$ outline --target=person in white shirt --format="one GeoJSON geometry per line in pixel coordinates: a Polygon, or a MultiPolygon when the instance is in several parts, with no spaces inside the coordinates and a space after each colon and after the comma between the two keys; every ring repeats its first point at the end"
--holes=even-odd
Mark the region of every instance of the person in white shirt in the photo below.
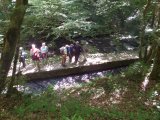
{"type": "Polygon", "coordinates": [[[42,61],[43,61],[43,64],[46,64],[47,63],[48,49],[48,48],[45,43],[42,43],[42,45],[40,49],[42,61]]]}
{"type": "Polygon", "coordinates": [[[62,46],[60,49],[60,52],[62,56],[61,64],[64,68],[66,66],[66,62],[67,54],[67,50],[66,46],[62,46]]]}
{"type": "Polygon", "coordinates": [[[84,56],[83,62],[86,62],[87,61],[87,57],[88,47],[88,42],[83,42],[82,47],[82,52],[83,58],[84,56]]]}

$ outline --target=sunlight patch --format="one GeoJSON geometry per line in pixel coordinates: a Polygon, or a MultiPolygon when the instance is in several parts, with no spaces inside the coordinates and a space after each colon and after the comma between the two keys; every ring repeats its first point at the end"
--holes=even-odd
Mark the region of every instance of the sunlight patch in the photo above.
{"type": "Polygon", "coordinates": [[[99,98],[103,95],[105,95],[105,91],[103,87],[101,87],[99,88],[91,90],[94,91],[94,94],[92,98],[90,98],[94,100],[99,98]]]}
{"type": "Polygon", "coordinates": [[[121,89],[116,89],[112,94],[111,92],[111,96],[109,100],[112,104],[117,104],[121,102],[122,98],[121,89]]]}

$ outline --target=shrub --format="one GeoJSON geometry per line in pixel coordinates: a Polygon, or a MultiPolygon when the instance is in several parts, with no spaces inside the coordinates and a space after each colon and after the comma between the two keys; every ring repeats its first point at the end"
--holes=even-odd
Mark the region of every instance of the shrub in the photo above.
{"type": "Polygon", "coordinates": [[[128,79],[131,80],[138,82],[140,82],[141,78],[143,78],[146,74],[148,71],[148,66],[142,62],[137,62],[133,64],[128,67],[127,69],[122,72],[122,76],[123,76],[128,79]]]}

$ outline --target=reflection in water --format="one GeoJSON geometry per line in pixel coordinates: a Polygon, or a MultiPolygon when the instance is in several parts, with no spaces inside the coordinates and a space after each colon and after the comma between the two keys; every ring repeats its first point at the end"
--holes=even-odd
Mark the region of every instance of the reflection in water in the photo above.
{"type": "Polygon", "coordinates": [[[120,71],[125,68],[118,68],[118,69],[102,71],[98,72],[89,73],[77,75],[68,76],[64,77],[61,77],[49,79],[38,81],[36,81],[28,82],[25,86],[26,89],[24,91],[25,93],[29,93],[38,94],[46,90],[49,86],[53,86],[54,91],[55,90],[59,90],[66,89],[73,87],[79,87],[83,84],[80,83],[85,83],[89,82],[94,79],[98,78],[102,78],[106,76],[110,76],[108,75],[113,74],[120,72],[120,71]]]}

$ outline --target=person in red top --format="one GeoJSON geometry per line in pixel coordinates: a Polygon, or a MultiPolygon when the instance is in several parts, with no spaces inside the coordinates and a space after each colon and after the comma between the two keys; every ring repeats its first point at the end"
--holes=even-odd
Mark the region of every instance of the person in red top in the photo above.
{"type": "Polygon", "coordinates": [[[35,63],[37,67],[40,72],[40,63],[39,65],[40,57],[40,50],[37,48],[36,48],[35,44],[32,44],[32,48],[30,50],[30,54],[32,59],[34,63],[34,65],[35,63]]]}

